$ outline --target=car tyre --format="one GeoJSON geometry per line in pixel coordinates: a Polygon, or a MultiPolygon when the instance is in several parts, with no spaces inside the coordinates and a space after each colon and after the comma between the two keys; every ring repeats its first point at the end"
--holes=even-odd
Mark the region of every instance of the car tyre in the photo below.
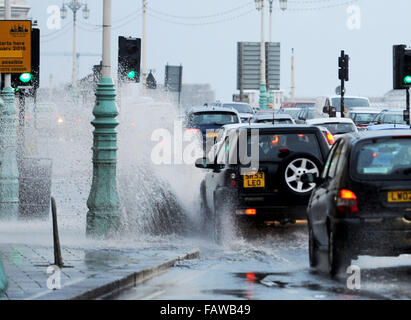
{"type": "Polygon", "coordinates": [[[334,230],[329,233],[328,257],[328,271],[330,276],[334,277],[339,271],[347,268],[351,264],[351,259],[344,250],[338,248],[336,234],[334,230]]]}
{"type": "Polygon", "coordinates": [[[313,230],[311,226],[309,226],[309,259],[310,267],[314,268],[317,267],[319,259],[319,251],[314,238],[313,230]]]}
{"type": "Polygon", "coordinates": [[[320,175],[321,167],[320,161],[313,156],[309,154],[305,153],[296,153],[285,159],[284,160],[279,171],[281,181],[283,185],[283,189],[290,194],[294,196],[303,197],[308,197],[312,191],[316,187],[314,183],[310,186],[304,184],[300,181],[303,174],[306,173],[312,173],[318,177],[320,175]],[[290,169],[295,167],[296,171],[290,169]],[[298,191],[300,186],[302,191],[298,191]]]}

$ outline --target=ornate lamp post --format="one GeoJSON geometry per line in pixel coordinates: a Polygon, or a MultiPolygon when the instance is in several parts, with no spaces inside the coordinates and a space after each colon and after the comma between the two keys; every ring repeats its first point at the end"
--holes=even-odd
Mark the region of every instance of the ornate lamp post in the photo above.
{"type": "Polygon", "coordinates": [[[94,132],[93,155],[93,177],[91,189],[87,204],[89,211],[87,214],[87,235],[95,237],[106,237],[118,229],[120,222],[120,203],[117,186],[116,173],[117,134],[116,129],[119,123],[116,119],[118,115],[118,109],[115,101],[116,93],[111,73],[111,46],[112,0],[103,0],[104,5],[103,14],[103,47],[102,76],[96,91],[96,103],[93,110],[95,118],[91,123],[95,128],[94,132]]]}
{"type": "Polygon", "coordinates": [[[266,83],[266,66],[265,51],[264,28],[264,0],[255,0],[256,8],[259,11],[261,11],[261,37],[260,60],[260,94],[259,105],[261,110],[263,110],[267,108],[267,97],[266,92],[267,94],[266,83]]]}
{"type": "MultiPolygon", "coordinates": [[[[14,92],[11,86],[11,75],[6,73],[4,88],[2,92],[2,96],[4,103],[0,100],[0,160],[1,164],[0,169],[0,217],[7,219],[17,219],[18,215],[19,197],[19,174],[17,162],[16,119],[15,97],[14,92]]],[[[4,1],[5,7],[5,20],[11,20],[11,1],[9,0],[4,1]]]]}
{"type": "Polygon", "coordinates": [[[71,9],[73,13],[73,65],[72,80],[73,94],[76,95],[77,81],[77,49],[76,44],[77,32],[76,28],[77,24],[77,12],[83,7],[83,19],[89,19],[90,11],[86,3],[82,3],[77,0],[72,0],[65,5],[64,1],[60,11],[61,17],[64,20],[67,16],[67,7],[71,9]]]}

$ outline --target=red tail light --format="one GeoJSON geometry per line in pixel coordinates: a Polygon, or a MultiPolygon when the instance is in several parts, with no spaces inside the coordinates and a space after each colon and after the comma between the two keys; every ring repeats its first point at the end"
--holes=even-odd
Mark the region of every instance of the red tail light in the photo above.
{"type": "Polygon", "coordinates": [[[326,137],[329,144],[332,145],[335,143],[335,139],[333,135],[330,133],[326,133],[326,137]]]}
{"type": "Polygon", "coordinates": [[[187,127],[186,132],[194,133],[198,133],[201,131],[199,129],[195,128],[188,128],[187,127]]]}
{"type": "Polygon", "coordinates": [[[357,197],[352,191],[344,189],[339,192],[337,200],[337,209],[339,212],[346,213],[354,213],[358,212],[357,199],[357,197]]]}
{"type": "Polygon", "coordinates": [[[245,211],[246,215],[255,215],[257,214],[257,210],[255,209],[246,209],[245,211]]]}
{"type": "Polygon", "coordinates": [[[233,172],[230,176],[229,181],[230,186],[234,188],[238,187],[237,186],[237,175],[234,173],[233,172]]]}

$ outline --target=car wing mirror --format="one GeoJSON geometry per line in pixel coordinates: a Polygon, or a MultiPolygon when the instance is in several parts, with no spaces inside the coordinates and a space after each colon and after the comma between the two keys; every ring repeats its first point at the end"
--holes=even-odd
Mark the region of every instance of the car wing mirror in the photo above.
{"type": "Polygon", "coordinates": [[[195,166],[198,168],[203,169],[220,170],[220,165],[219,165],[215,163],[210,163],[208,158],[204,157],[205,158],[200,158],[195,161],[195,166]]]}

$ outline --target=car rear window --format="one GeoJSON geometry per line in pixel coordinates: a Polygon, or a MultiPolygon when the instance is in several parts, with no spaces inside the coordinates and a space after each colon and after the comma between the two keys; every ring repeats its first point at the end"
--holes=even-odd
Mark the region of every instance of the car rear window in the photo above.
{"type": "Polygon", "coordinates": [[[339,134],[343,134],[347,133],[354,132],[356,128],[354,124],[346,123],[327,123],[325,124],[321,124],[321,126],[323,126],[327,128],[333,135],[339,134]]]}
{"type": "Polygon", "coordinates": [[[189,118],[189,124],[192,125],[219,125],[232,124],[239,123],[239,120],[236,114],[231,113],[227,112],[203,112],[201,113],[195,113],[190,115],[189,118]]]}
{"type": "Polygon", "coordinates": [[[316,134],[312,133],[268,133],[260,131],[258,141],[252,140],[257,138],[248,135],[248,154],[251,155],[251,143],[258,143],[259,149],[259,161],[279,161],[289,154],[294,153],[299,153],[301,152],[310,154],[321,160],[321,152],[318,140],[316,134]]]}
{"type": "Polygon", "coordinates": [[[363,178],[370,179],[378,178],[381,179],[411,179],[411,137],[405,137],[403,138],[396,138],[372,140],[362,144],[354,153],[355,157],[355,174],[363,178]]]}
{"type": "Polygon", "coordinates": [[[293,124],[293,121],[290,119],[286,119],[287,118],[283,119],[260,119],[256,120],[256,123],[263,123],[280,124],[293,124]]]}

